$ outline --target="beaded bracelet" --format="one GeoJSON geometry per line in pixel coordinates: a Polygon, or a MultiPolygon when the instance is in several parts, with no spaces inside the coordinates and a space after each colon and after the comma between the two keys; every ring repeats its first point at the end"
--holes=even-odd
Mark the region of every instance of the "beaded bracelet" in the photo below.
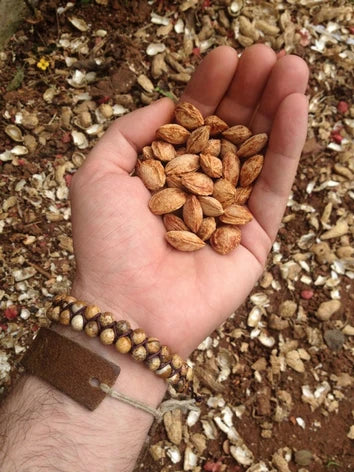
{"type": "Polygon", "coordinates": [[[192,370],[178,354],[173,354],[167,345],[162,345],[156,337],[148,337],[143,329],[132,329],[128,321],[124,320],[115,321],[111,312],[101,312],[97,306],[88,304],[71,296],[65,294],[56,296],[47,312],[47,316],[49,320],[71,327],[74,331],[83,331],[90,337],[98,337],[103,344],[115,346],[118,352],[123,354],[130,353],[134,359],[147,365],[149,369],[172,385],[177,392],[181,393],[186,391],[192,376],[192,370]]]}

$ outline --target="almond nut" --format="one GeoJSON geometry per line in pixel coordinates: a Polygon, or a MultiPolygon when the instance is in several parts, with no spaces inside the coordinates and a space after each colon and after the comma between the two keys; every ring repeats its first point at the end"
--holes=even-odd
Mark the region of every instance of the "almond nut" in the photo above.
{"type": "Polygon", "coordinates": [[[250,196],[253,189],[253,186],[249,185],[251,186],[242,187],[238,187],[236,188],[235,203],[241,205],[245,204],[248,200],[250,196]]]}
{"type": "Polygon", "coordinates": [[[210,243],[213,249],[217,252],[224,255],[229,253],[239,245],[241,241],[241,231],[238,227],[234,226],[225,225],[218,228],[216,230],[212,235],[210,239],[210,243]]]}
{"type": "Polygon", "coordinates": [[[197,233],[202,222],[203,218],[203,213],[201,205],[197,197],[193,195],[189,195],[183,207],[183,219],[188,228],[195,233],[197,233]]]}
{"type": "Polygon", "coordinates": [[[140,158],[141,160],[154,159],[154,155],[151,146],[144,146],[142,149],[142,154],[140,158]]]}
{"type": "Polygon", "coordinates": [[[221,148],[221,143],[220,139],[209,139],[207,144],[203,151],[206,154],[210,154],[217,157],[218,156],[219,156],[221,148]]]}
{"type": "Polygon", "coordinates": [[[235,186],[237,185],[239,177],[240,171],[240,163],[239,159],[237,155],[231,152],[227,152],[224,156],[222,160],[223,172],[223,178],[229,181],[235,186]]]}
{"type": "Polygon", "coordinates": [[[195,172],[199,167],[199,156],[195,154],[184,154],[174,158],[174,159],[166,164],[165,168],[165,172],[167,176],[175,174],[177,175],[189,172],[195,172]]]}
{"type": "Polygon", "coordinates": [[[200,154],[200,165],[202,169],[209,177],[214,178],[218,178],[222,176],[223,169],[223,165],[222,161],[218,158],[210,154],[200,154]]]}
{"type": "Polygon", "coordinates": [[[154,191],[158,190],[165,185],[166,178],[163,166],[162,166],[161,162],[151,159],[141,161],[137,161],[136,170],[137,175],[140,177],[144,184],[149,190],[154,191]]]}
{"type": "Polygon", "coordinates": [[[227,180],[223,179],[219,179],[218,181],[214,183],[213,197],[219,201],[222,204],[223,208],[230,206],[234,202],[236,191],[235,187],[227,180]]]}
{"type": "Polygon", "coordinates": [[[215,115],[211,115],[205,118],[205,125],[211,126],[210,127],[210,135],[213,136],[219,134],[228,129],[228,125],[222,119],[215,115]]]}
{"type": "Polygon", "coordinates": [[[189,131],[182,126],[177,124],[166,124],[157,129],[156,137],[165,141],[172,144],[184,144],[187,140],[190,134],[189,131]]]}
{"type": "Polygon", "coordinates": [[[260,152],[266,144],[268,140],[268,138],[267,134],[263,133],[260,134],[257,134],[248,139],[241,146],[238,151],[238,156],[243,158],[252,156],[260,152]]]}
{"type": "Polygon", "coordinates": [[[190,130],[196,129],[204,124],[204,120],[202,115],[198,109],[193,105],[187,102],[185,102],[177,105],[175,110],[175,114],[176,122],[187,129],[190,130]]]}
{"type": "Polygon", "coordinates": [[[222,133],[223,137],[227,139],[233,143],[233,144],[238,145],[242,144],[242,143],[252,136],[252,133],[246,126],[242,125],[235,125],[237,126],[233,126],[226,130],[222,133]]]}
{"type": "Polygon", "coordinates": [[[173,174],[166,177],[166,183],[169,188],[177,188],[183,190],[184,190],[184,188],[182,184],[182,175],[173,174]]]}
{"type": "Polygon", "coordinates": [[[198,172],[193,172],[195,173],[190,173],[182,175],[182,185],[190,192],[197,195],[210,195],[213,193],[213,189],[214,185],[212,179],[206,175],[198,172]]]}
{"type": "Polygon", "coordinates": [[[203,151],[203,149],[207,146],[209,138],[209,127],[207,126],[201,126],[193,131],[188,138],[187,143],[187,152],[190,153],[199,153],[203,151]]]}
{"type": "Polygon", "coordinates": [[[187,197],[185,193],[181,190],[176,188],[166,188],[161,190],[152,196],[149,202],[149,207],[153,214],[160,215],[170,213],[182,207],[185,202],[187,197]]]}
{"type": "Polygon", "coordinates": [[[209,239],[216,229],[216,222],[215,218],[211,217],[206,217],[208,218],[204,218],[201,224],[197,234],[203,241],[205,241],[209,239]]]}
{"type": "Polygon", "coordinates": [[[165,214],[163,217],[163,222],[165,227],[167,231],[188,231],[187,227],[181,218],[173,214],[165,214]]]}
{"type": "Polygon", "coordinates": [[[234,154],[238,153],[237,152],[237,146],[230,141],[226,139],[222,139],[221,141],[220,156],[222,158],[227,154],[225,153],[231,152],[234,154]]]}
{"type": "Polygon", "coordinates": [[[175,149],[172,144],[159,140],[155,140],[157,141],[153,141],[151,145],[154,156],[158,159],[162,161],[169,161],[173,159],[176,155],[176,153],[175,149]]]}
{"type": "Polygon", "coordinates": [[[250,185],[257,178],[261,171],[263,166],[264,158],[263,156],[258,154],[250,158],[245,161],[241,168],[240,177],[240,183],[241,187],[245,187],[250,185]]]}
{"type": "Polygon", "coordinates": [[[222,215],[224,210],[223,209],[222,204],[216,199],[212,197],[206,196],[202,196],[198,197],[202,208],[203,214],[206,216],[211,216],[216,217],[222,215]]]}
{"type": "Polygon", "coordinates": [[[205,246],[205,243],[195,234],[191,232],[187,231],[170,231],[165,234],[166,239],[170,245],[179,250],[189,252],[198,250],[205,246]]]}
{"type": "Polygon", "coordinates": [[[253,217],[250,211],[244,206],[236,204],[233,204],[226,208],[225,209],[223,215],[220,216],[220,221],[226,224],[237,225],[242,225],[246,224],[251,221],[253,217]]]}

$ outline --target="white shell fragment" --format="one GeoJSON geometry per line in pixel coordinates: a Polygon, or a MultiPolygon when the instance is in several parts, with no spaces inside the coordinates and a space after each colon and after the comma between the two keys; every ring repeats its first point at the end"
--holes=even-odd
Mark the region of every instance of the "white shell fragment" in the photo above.
{"type": "Polygon", "coordinates": [[[75,130],[73,130],[71,134],[73,139],[74,144],[80,149],[84,149],[88,147],[88,143],[87,139],[83,133],[75,130]]]}
{"type": "Polygon", "coordinates": [[[147,55],[152,56],[153,56],[166,50],[166,46],[164,44],[160,43],[150,43],[147,48],[146,51],[147,55]]]}
{"type": "Polygon", "coordinates": [[[23,141],[23,137],[22,132],[16,125],[10,125],[12,124],[5,126],[5,132],[13,141],[17,142],[21,142],[23,141]]]}
{"type": "Polygon", "coordinates": [[[252,451],[244,444],[240,445],[242,446],[236,446],[232,445],[230,448],[230,453],[239,464],[247,466],[252,464],[253,463],[254,457],[252,451]]]}
{"type": "Polygon", "coordinates": [[[89,26],[84,20],[74,16],[72,16],[68,18],[69,22],[77,29],[82,32],[85,32],[89,30],[89,26]]]}

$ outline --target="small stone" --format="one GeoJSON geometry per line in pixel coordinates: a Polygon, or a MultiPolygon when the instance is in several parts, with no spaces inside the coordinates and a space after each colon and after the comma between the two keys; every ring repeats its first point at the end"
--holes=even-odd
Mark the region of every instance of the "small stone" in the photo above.
{"type": "Polygon", "coordinates": [[[129,338],[124,336],[120,338],[119,338],[115,344],[117,351],[124,354],[129,352],[132,346],[132,344],[129,338]]]}
{"type": "Polygon", "coordinates": [[[294,457],[295,462],[299,465],[304,466],[310,465],[310,464],[312,461],[313,457],[312,453],[308,450],[304,450],[299,450],[295,452],[294,457]]]}
{"type": "Polygon", "coordinates": [[[340,350],[345,342],[345,338],[344,334],[340,331],[335,329],[331,330],[326,330],[324,334],[324,338],[327,345],[331,350],[336,351],[340,350]]]}
{"type": "Polygon", "coordinates": [[[293,301],[289,300],[285,300],[280,306],[280,315],[284,318],[289,318],[293,317],[297,309],[297,304],[293,301]]]}
{"type": "Polygon", "coordinates": [[[312,298],[314,294],[313,290],[302,290],[300,296],[301,294],[301,298],[308,300],[312,298]]]}
{"type": "Polygon", "coordinates": [[[171,411],[165,412],[163,419],[165,428],[169,439],[173,444],[178,445],[181,443],[182,437],[182,415],[181,410],[177,408],[177,409],[171,411]]]}
{"type": "Polygon", "coordinates": [[[315,316],[320,320],[323,321],[327,321],[331,318],[334,313],[338,311],[341,307],[341,302],[338,300],[328,300],[330,301],[322,302],[320,305],[317,311],[315,316]]]}
{"type": "Polygon", "coordinates": [[[108,345],[112,344],[114,340],[115,335],[113,329],[111,328],[107,328],[102,331],[100,335],[100,339],[103,344],[108,345]]]}
{"type": "Polygon", "coordinates": [[[77,315],[76,315],[72,318],[71,323],[72,328],[76,331],[82,331],[83,329],[83,316],[79,314],[77,315]]]}

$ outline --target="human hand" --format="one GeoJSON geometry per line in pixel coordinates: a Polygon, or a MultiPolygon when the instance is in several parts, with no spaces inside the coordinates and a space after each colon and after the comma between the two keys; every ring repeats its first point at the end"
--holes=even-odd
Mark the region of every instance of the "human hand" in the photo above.
{"type": "Polygon", "coordinates": [[[218,255],[208,246],[194,253],[181,253],[170,247],[164,239],[165,230],[161,218],[152,214],[148,207],[150,193],[139,178],[129,175],[135,166],[138,151],[153,140],[157,128],[172,119],[174,105],[170,100],[164,99],[120,118],[113,124],[92,151],[72,181],[71,190],[73,233],[77,270],[73,288],[74,295],[116,313],[117,319],[129,319],[134,327],[142,327],[150,336],[155,336],[182,355],[188,355],[208,334],[225,320],[244,300],[261,274],[284,211],[306,135],[307,123],[307,100],[304,95],[308,78],[308,69],[303,60],[295,56],[285,56],[278,60],[274,52],[264,45],[255,45],[245,51],[238,61],[236,50],[222,46],[209,54],[199,66],[181,99],[195,104],[204,115],[217,114],[229,124],[247,124],[254,133],[267,132],[270,136],[264,167],[247,204],[255,219],[242,228],[241,246],[227,256],[218,255]]]}

